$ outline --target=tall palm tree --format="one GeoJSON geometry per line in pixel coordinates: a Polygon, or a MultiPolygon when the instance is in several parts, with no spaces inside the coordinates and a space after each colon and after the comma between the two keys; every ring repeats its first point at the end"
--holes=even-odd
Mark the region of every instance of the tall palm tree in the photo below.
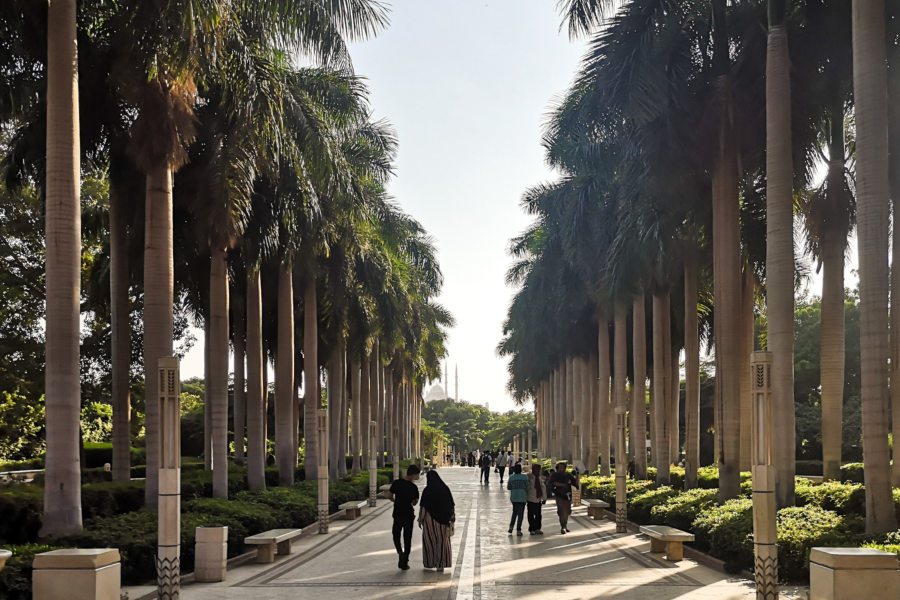
{"type": "Polygon", "coordinates": [[[897,524],[891,496],[887,426],[888,420],[888,378],[887,365],[890,352],[887,313],[888,279],[888,224],[889,210],[887,89],[885,35],[885,5],[882,0],[854,1],[852,9],[854,98],[856,106],[857,212],[860,293],[860,318],[864,469],[866,489],[866,530],[870,533],[879,533],[895,529],[897,524]]]}
{"type": "Polygon", "coordinates": [[[45,390],[47,442],[42,536],[56,536],[80,530],[82,526],[79,448],[80,424],[79,319],[81,245],[80,234],[80,155],[76,25],[76,4],[74,0],[50,3],[48,11],[46,215],[45,219],[46,253],[46,361],[45,390]]]}

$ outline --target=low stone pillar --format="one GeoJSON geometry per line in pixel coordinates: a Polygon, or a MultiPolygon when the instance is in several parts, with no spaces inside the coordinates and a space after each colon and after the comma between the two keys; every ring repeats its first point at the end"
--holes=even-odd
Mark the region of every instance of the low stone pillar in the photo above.
{"type": "Polygon", "coordinates": [[[841,548],[820,547],[811,549],[810,558],[810,600],[855,600],[864,598],[868,600],[896,600],[900,595],[900,573],[896,554],[868,548],[841,548]]]}
{"type": "Polygon", "coordinates": [[[32,600],[57,600],[63,598],[67,600],[120,600],[121,590],[121,568],[119,551],[113,548],[91,549],[72,549],[55,550],[34,555],[32,600]]]}
{"type": "Polygon", "coordinates": [[[196,582],[218,582],[226,580],[227,566],[227,548],[228,526],[220,527],[195,527],[195,565],[194,574],[196,582]]]}
{"type": "Polygon", "coordinates": [[[4,549],[0,549],[0,571],[2,571],[8,559],[12,556],[12,551],[4,549]]]}

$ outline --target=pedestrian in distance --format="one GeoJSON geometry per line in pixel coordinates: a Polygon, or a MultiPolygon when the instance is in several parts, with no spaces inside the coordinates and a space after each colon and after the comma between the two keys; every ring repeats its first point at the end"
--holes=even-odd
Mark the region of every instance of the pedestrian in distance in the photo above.
{"type": "Polygon", "coordinates": [[[528,476],[527,501],[527,516],[529,529],[529,533],[533,535],[538,535],[543,534],[542,527],[542,506],[546,503],[547,497],[547,487],[546,480],[542,475],[540,464],[534,463],[528,476]]]}
{"type": "Polygon", "coordinates": [[[504,476],[506,469],[506,459],[504,454],[502,450],[497,459],[497,465],[495,471],[499,473],[499,478],[501,486],[503,484],[504,476]]]}
{"type": "Polygon", "coordinates": [[[522,523],[527,501],[527,492],[529,481],[527,475],[522,474],[522,470],[521,465],[515,465],[508,479],[507,488],[510,492],[510,500],[512,504],[512,512],[508,532],[511,536],[515,525],[517,536],[522,536],[522,523]]]}
{"type": "Polygon", "coordinates": [[[419,499],[419,491],[414,482],[420,478],[420,468],[412,463],[408,468],[405,476],[392,482],[387,496],[394,504],[392,516],[393,520],[392,532],[394,544],[399,557],[398,568],[405,570],[409,570],[409,559],[415,515],[414,507],[419,499]],[[401,545],[401,534],[403,543],[401,545]]]}
{"type": "Polygon", "coordinates": [[[564,534],[570,531],[567,526],[567,522],[571,513],[572,487],[578,485],[578,479],[566,471],[566,463],[561,462],[556,465],[556,471],[551,476],[549,482],[553,495],[556,500],[557,512],[561,529],[560,533],[564,534]]]}
{"type": "Polygon", "coordinates": [[[480,483],[488,484],[489,480],[491,464],[491,458],[489,453],[485,453],[481,455],[479,460],[480,472],[480,483]]]}
{"type": "Polygon", "coordinates": [[[419,525],[422,530],[423,552],[423,564],[426,569],[436,568],[439,573],[451,566],[452,552],[451,543],[452,525],[455,521],[455,505],[451,491],[438,474],[436,470],[429,470],[426,475],[427,484],[422,494],[418,520],[419,525]]]}

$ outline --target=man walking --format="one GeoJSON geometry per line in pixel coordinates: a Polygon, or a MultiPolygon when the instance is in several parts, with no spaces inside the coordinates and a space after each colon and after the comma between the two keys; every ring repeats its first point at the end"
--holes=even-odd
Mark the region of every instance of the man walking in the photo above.
{"type": "Polygon", "coordinates": [[[399,557],[398,568],[405,570],[409,569],[409,557],[415,518],[414,505],[418,503],[419,495],[418,487],[413,483],[419,479],[420,469],[414,463],[408,467],[405,478],[395,480],[391,485],[387,497],[394,502],[393,513],[393,523],[392,532],[394,544],[399,557]],[[401,545],[401,532],[403,537],[403,545],[401,545]]]}
{"type": "Polygon", "coordinates": [[[507,489],[510,490],[510,499],[513,508],[508,533],[512,535],[514,524],[516,527],[516,536],[523,536],[521,528],[527,499],[527,491],[529,484],[528,476],[523,474],[521,464],[516,464],[512,469],[507,484],[507,489]]]}
{"type": "Polygon", "coordinates": [[[491,464],[491,458],[490,453],[486,453],[488,452],[482,454],[479,460],[479,464],[481,472],[480,475],[480,482],[485,484],[489,484],[489,479],[491,464]]]}
{"type": "Polygon", "coordinates": [[[496,469],[499,474],[500,482],[501,486],[503,484],[504,476],[506,469],[507,464],[506,457],[503,451],[501,451],[497,459],[497,465],[496,469]]]}

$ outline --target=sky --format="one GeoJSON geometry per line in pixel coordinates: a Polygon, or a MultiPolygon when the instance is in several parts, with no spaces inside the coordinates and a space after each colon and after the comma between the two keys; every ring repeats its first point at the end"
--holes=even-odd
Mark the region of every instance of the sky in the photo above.
{"type": "MultiPolygon", "coordinates": [[[[570,42],[552,0],[397,0],[391,3],[390,26],[373,39],[350,46],[356,74],[366,78],[374,116],[390,120],[399,137],[399,154],[389,192],[406,211],[421,222],[434,239],[445,281],[439,301],[452,312],[457,324],[449,330],[448,361],[451,378],[458,364],[460,397],[472,403],[489,404],[491,410],[504,411],[516,408],[506,388],[506,361],[495,353],[513,290],[505,285],[505,272],[511,261],[506,251],[510,239],[524,230],[530,220],[519,207],[519,199],[527,188],[554,176],[542,160],[541,131],[547,112],[572,81],[585,46],[583,41],[570,42]]],[[[202,331],[196,331],[197,341],[181,365],[183,377],[203,376],[202,331]]]]}

